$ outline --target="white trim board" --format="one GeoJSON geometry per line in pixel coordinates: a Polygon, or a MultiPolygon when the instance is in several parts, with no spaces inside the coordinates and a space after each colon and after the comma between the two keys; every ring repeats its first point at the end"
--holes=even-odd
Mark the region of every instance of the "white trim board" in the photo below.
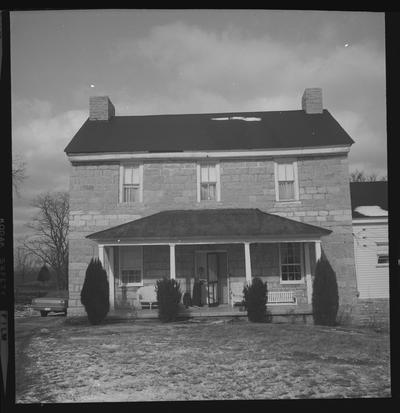
{"type": "Polygon", "coordinates": [[[266,157],[289,156],[305,156],[320,155],[347,154],[350,150],[350,146],[331,146],[327,147],[317,147],[301,148],[279,149],[257,150],[235,150],[213,151],[198,151],[176,152],[151,153],[145,152],[109,153],[79,154],[67,154],[68,158],[71,162],[111,161],[132,160],[157,159],[220,159],[249,158],[266,157]]]}
{"type": "Polygon", "coordinates": [[[372,218],[356,218],[352,220],[352,224],[355,225],[375,224],[388,224],[388,219],[387,217],[383,217],[379,218],[380,217],[376,217],[372,218]]]}
{"type": "Polygon", "coordinates": [[[243,244],[247,242],[251,244],[256,243],[284,243],[291,242],[295,243],[314,242],[320,242],[320,238],[291,238],[293,239],[285,238],[277,238],[273,239],[247,239],[239,240],[235,239],[217,240],[203,240],[199,241],[193,240],[187,240],[183,241],[179,240],[161,241],[153,240],[155,241],[142,240],[144,241],[125,241],[121,242],[113,241],[101,241],[98,246],[112,246],[147,245],[164,245],[168,246],[172,243],[176,245],[204,245],[211,244],[209,245],[226,244],[243,244]]]}

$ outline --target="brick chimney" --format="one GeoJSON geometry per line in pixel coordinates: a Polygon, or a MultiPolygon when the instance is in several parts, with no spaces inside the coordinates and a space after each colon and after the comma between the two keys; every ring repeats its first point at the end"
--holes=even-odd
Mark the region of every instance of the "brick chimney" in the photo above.
{"type": "Polygon", "coordinates": [[[104,120],[109,121],[115,114],[115,108],[108,96],[93,96],[89,98],[89,120],[104,120]]]}
{"type": "Polygon", "coordinates": [[[306,88],[303,94],[302,99],[302,109],[308,114],[313,114],[322,113],[323,111],[322,92],[322,88],[306,88]]]}

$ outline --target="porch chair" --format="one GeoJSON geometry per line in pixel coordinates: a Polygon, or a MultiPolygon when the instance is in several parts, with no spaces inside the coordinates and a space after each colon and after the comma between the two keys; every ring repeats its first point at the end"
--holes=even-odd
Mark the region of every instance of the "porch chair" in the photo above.
{"type": "Polygon", "coordinates": [[[230,281],[229,286],[230,304],[233,306],[238,305],[242,305],[244,298],[243,292],[244,284],[243,282],[234,282],[230,281]]]}
{"type": "Polygon", "coordinates": [[[155,285],[147,285],[149,286],[144,286],[139,288],[137,291],[139,302],[141,306],[142,309],[147,309],[158,308],[157,295],[155,288],[155,285]]]}

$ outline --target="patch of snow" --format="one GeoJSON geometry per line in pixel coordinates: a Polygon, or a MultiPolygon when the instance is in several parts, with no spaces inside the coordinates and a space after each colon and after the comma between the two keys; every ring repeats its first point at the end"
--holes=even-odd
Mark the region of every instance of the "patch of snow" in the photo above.
{"type": "Polygon", "coordinates": [[[388,216],[388,211],[383,209],[379,206],[374,205],[376,206],[360,206],[355,209],[355,211],[363,215],[368,216],[388,216]]]}
{"type": "Polygon", "coordinates": [[[210,118],[213,120],[236,120],[253,121],[261,121],[261,118],[257,117],[248,117],[235,116],[231,117],[226,117],[210,118]]]}
{"type": "Polygon", "coordinates": [[[261,121],[261,118],[257,117],[231,117],[232,120],[236,120],[253,121],[261,121]]]}

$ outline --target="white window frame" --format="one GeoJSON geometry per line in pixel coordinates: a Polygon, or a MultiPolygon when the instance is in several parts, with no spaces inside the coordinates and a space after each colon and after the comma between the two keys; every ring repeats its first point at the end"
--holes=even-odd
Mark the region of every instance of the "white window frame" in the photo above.
{"type": "Polygon", "coordinates": [[[124,204],[131,204],[142,203],[143,201],[143,164],[141,163],[121,163],[120,165],[119,178],[119,203],[124,204]],[[124,194],[124,171],[126,167],[138,167],[139,171],[139,201],[129,202],[124,202],[123,198],[124,194]]]}
{"type": "Polygon", "coordinates": [[[278,245],[279,261],[279,268],[280,284],[304,284],[305,282],[305,278],[304,257],[304,243],[289,242],[295,244],[299,244],[300,250],[300,259],[301,279],[299,280],[283,280],[282,277],[282,259],[281,244],[288,244],[286,243],[279,243],[278,245]]]}
{"type": "Polygon", "coordinates": [[[298,171],[298,167],[297,160],[292,158],[286,158],[282,159],[278,159],[274,160],[274,170],[275,186],[276,202],[294,202],[299,201],[299,192],[298,171]],[[278,167],[279,164],[293,164],[294,184],[294,198],[290,199],[284,199],[280,200],[279,195],[279,188],[278,167]]]}
{"type": "MultiPolygon", "coordinates": [[[[141,267],[140,265],[141,273],[141,282],[139,283],[135,282],[133,283],[123,283],[122,280],[122,275],[121,270],[122,272],[121,263],[121,248],[118,248],[118,274],[119,284],[118,282],[119,287],[126,286],[126,287],[135,286],[139,286],[139,287],[144,285],[143,280],[144,280],[143,265],[143,246],[133,245],[127,245],[123,247],[134,248],[140,248],[141,250],[140,257],[141,255],[141,267]]],[[[129,268],[124,268],[127,269],[129,268]]]]}
{"type": "Polygon", "coordinates": [[[210,162],[204,161],[197,163],[197,202],[220,202],[221,198],[221,194],[220,173],[220,163],[218,162],[212,161],[210,162]],[[206,165],[215,165],[216,179],[216,199],[214,200],[201,200],[201,166],[205,166],[206,165]]]}

